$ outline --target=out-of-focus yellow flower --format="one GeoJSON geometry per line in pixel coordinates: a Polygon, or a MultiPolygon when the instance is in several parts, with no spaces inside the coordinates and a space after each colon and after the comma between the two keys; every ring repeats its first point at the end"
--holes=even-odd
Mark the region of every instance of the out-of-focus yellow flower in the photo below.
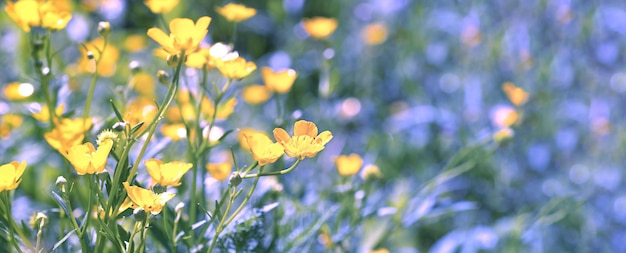
{"type": "Polygon", "coordinates": [[[140,128],[140,132],[147,127],[149,122],[150,122],[155,118],[157,113],[157,109],[152,99],[142,96],[140,96],[130,101],[126,108],[126,111],[124,115],[124,119],[133,126],[134,126],[141,122],[147,122],[140,128]]]}
{"type": "Polygon", "coordinates": [[[284,154],[284,148],[281,144],[273,142],[267,135],[259,133],[253,133],[249,134],[246,134],[245,137],[253,157],[259,164],[261,166],[271,163],[273,163],[284,154]]]}
{"type": "Polygon", "coordinates": [[[258,131],[254,129],[250,128],[242,128],[244,129],[240,129],[237,136],[238,141],[240,144],[242,149],[246,150],[250,150],[250,145],[249,147],[248,142],[245,136],[247,135],[258,134],[262,134],[269,137],[265,132],[258,131]]]}
{"type": "Polygon", "coordinates": [[[156,82],[154,76],[144,72],[136,74],[132,77],[129,83],[132,88],[140,95],[150,98],[154,98],[155,94],[156,82]]]}
{"type": "Polygon", "coordinates": [[[82,142],[84,138],[84,134],[87,130],[91,128],[92,124],[92,118],[85,119],[81,118],[71,119],[65,118],[58,121],[55,127],[52,131],[45,134],[44,135],[45,140],[49,143],[49,145],[62,154],[66,154],[70,147],[78,145],[82,142]]]}
{"type": "Polygon", "coordinates": [[[144,164],[147,170],[151,177],[154,184],[158,184],[162,186],[179,186],[181,179],[188,170],[192,168],[193,164],[179,161],[176,161],[165,163],[157,159],[152,158],[145,161],[144,164]]]}
{"type": "Polygon", "coordinates": [[[383,176],[378,166],[377,166],[373,164],[368,164],[363,168],[362,175],[363,179],[381,178],[383,176]]]}
{"type": "Polygon", "coordinates": [[[294,157],[300,160],[306,158],[312,158],[319,152],[325,148],[325,146],[333,137],[331,131],[324,131],[318,135],[318,128],[314,123],[303,120],[299,120],[294,125],[294,134],[292,138],[283,128],[275,128],[273,132],[275,138],[284,148],[287,155],[291,157],[294,157]]]}
{"type": "Polygon", "coordinates": [[[179,0],[145,0],[144,2],[147,7],[154,13],[167,13],[169,12],[177,6],[179,2],[179,0]]]}
{"type": "Polygon", "coordinates": [[[15,114],[5,114],[0,117],[0,137],[4,138],[7,137],[12,130],[22,125],[23,120],[22,116],[15,114]]]}
{"type": "Polygon", "coordinates": [[[34,88],[32,84],[28,83],[23,83],[14,82],[7,84],[4,88],[4,95],[6,99],[14,101],[18,101],[26,99],[31,96],[34,92],[34,88]]]}
{"type": "MultiPolygon", "coordinates": [[[[40,111],[36,113],[32,113],[32,116],[36,119],[41,122],[48,122],[50,119],[50,114],[47,105],[43,105],[40,110],[40,111]]],[[[55,109],[55,114],[60,117],[63,113],[65,106],[66,105],[62,104],[55,109]]]]}
{"type": "Polygon", "coordinates": [[[310,19],[304,19],[303,24],[304,28],[311,37],[318,39],[322,39],[326,38],[332,34],[336,30],[338,23],[336,19],[323,17],[315,17],[310,19]]]}
{"type": "MultiPolygon", "coordinates": [[[[237,103],[237,99],[231,98],[224,102],[219,104],[217,109],[217,113],[214,117],[218,120],[226,119],[232,114],[237,103]]],[[[216,112],[213,101],[206,97],[205,97],[201,104],[201,109],[204,116],[211,119],[216,112]]]]}
{"type": "Polygon", "coordinates": [[[169,54],[174,55],[178,54],[182,51],[193,52],[198,48],[200,42],[206,36],[211,19],[209,16],[202,16],[195,24],[191,19],[183,18],[175,18],[169,23],[170,35],[168,36],[165,32],[158,28],[151,28],[147,31],[147,35],[163,47],[164,50],[169,54]]]}
{"type": "Polygon", "coordinates": [[[504,128],[509,127],[520,122],[521,116],[521,114],[511,107],[500,107],[496,109],[492,112],[491,118],[492,122],[496,127],[500,128],[504,128]]]}
{"type": "Polygon", "coordinates": [[[36,26],[40,26],[47,29],[54,30],[64,29],[65,27],[72,17],[70,7],[71,5],[68,0],[20,0],[16,2],[9,0],[5,8],[9,17],[17,23],[20,28],[26,32],[29,32],[31,27],[36,26]]]}
{"type": "Polygon", "coordinates": [[[270,67],[265,67],[261,69],[261,74],[264,81],[265,85],[269,90],[274,91],[280,93],[285,93],[289,92],[294,82],[297,77],[296,71],[292,69],[289,69],[277,72],[273,71],[270,67]]]}
{"type": "Polygon", "coordinates": [[[218,163],[212,163],[206,164],[206,168],[209,173],[210,173],[212,177],[219,181],[222,181],[227,180],[232,170],[232,165],[230,161],[226,161],[228,162],[218,163]]]}
{"type": "Polygon", "coordinates": [[[362,40],[368,45],[377,45],[383,43],[387,38],[387,28],[384,24],[380,23],[374,23],[376,24],[372,24],[368,25],[362,30],[361,35],[362,40]]]}
{"type": "Polygon", "coordinates": [[[493,138],[495,142],[500,143],[502,143],[514,137],[514,131],[510,128],[506,127],[499,130],[495,133],[493,134],[493,138]]]}
{"type": "Polygon", "coordinates": [[[246,87],[245,87],[242,92],[242,97],[245,102],[253,105],[260,104],[265,102],[270,98],[271,94],[268,88],[264,86],[258,85],[251,85],[246,87]]]}
{"type": "Polygon", "coordinates": [[[369,253],[389,253],[389,250],[385,249],[386,248],[383,248],[375,250],[370,250],[369,253]]]}
{"type": "Polygon", "coordinates": [[[109,42],[104,49],[104,38],[99,37],[94,40],[85,44],[87,50],[81,46],[79,48],[81,52],[82,56],[78,64],[79,69],[81,72],[94,73],[96,70],[96,60],[100,59],[97,67],[97,71],[98,75],[103,76],[112,76],[115,72],[116,68],[116,64],[119,57],[119,50],[109,42]],[[88,59],[88,52],[92,53],[94,57],[93,59],[88,59]],[[100,52],[103,48],[102,54],[101,56],[100,52]]]}
{"type": "Polygon", "coordinates": [[[23,161],[19,164],[16,160],[7,164],[0,165],[0,180],[0,192],[7,190],[13,190],[18,187],[22,180],[22,176],[24,172],[27,164],[23,161]]]}
{"type": "MultiPolygon", "coordinates": [[[[155,215],[159,214],[165,205],[167,201],[171,200],[176,194],[164,192],[164,193],[156,194],[149,190],[136,186],[130,186],[128,182],[124,182],[122,183],[127,193],[133,208],[134,207],[149,212],[155,215]]],[[[129,206],[128,204],[125,206],[129,206]]]]}
{"type": "Polygon", "coordinates": [[[144,34],[133,34],[127,36],[124,41],[124,49],[125,49],[130,52],[135,52],[139,51],[143,49],[147,46],[147,41],[144,34]]]}
{"type": "Polygon", "coordinates": [[[250,18],[256,14],[256,10],[253,8],[249,8],[243,5],[239,4],[230,3],[222,7],[216,7],[216,11],[223,16],[228,20],[234,22],[241,22],[250,18]]]}
{"type": "Polygon", "coordinates": [[[162,134],[167,137],[173,140],[174,141],[178,141],[187,137],[186,129],[184,124],[180,123],[176,123],[172,124],[164,124],[161,129],[162,134]]]}
{"type": "Polygon", "coordinates": [[[220,61],[216,64],[217,68],[224,77],[237,80],[242,79],[246,77],[256,70],[257,67],[255,63],[250,61],[250,62],[246,61],[244,57],[235,57],[237,58],[220,61]]]}
{"type": "Polygon", "coordinates": [[[198,51],[187,54],[185,64],[186,66],[194,68],[200,68],[204,67],[208,60],[209,51],[209,47],[202,47],[202,45],[198,51]]]}
{"type": "Polygon", "coordinates": [[[78,175],[93,174],[104,171],[108,156],[112,148],[114,142],[110,138],[100,142],[97,151],[92,144],[88,142],[81,145],[76,145],[69,148],[66,158],[74,167],[78,175]]]}
{"type": "Polygon", "coordinates": [[[357,154],[350,154],[349,156],[347,155],[341,155],[335,158],[334,161],[337,168],[338,172],[341,176],[348,176],[355,175],[360,170],[363,165],[363,159],[357,154]]]}
{"type": "Polygon", "coordinates": [[[526,103],[528,99],[529,95],[525,90],[517,86],[510,82],[505,82],[502,87],[502,89],[506,95],[513,105],[518,106],[520,106],[526,103]]]}

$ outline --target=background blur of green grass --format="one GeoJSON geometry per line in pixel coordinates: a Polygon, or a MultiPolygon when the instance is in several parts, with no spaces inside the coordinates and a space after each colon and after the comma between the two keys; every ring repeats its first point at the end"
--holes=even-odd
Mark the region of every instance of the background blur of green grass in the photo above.
{"type": "MultiPolygon", "coordinates": [[[[384,176],[374,187],[367,203],[378,218],[368,220],[354,235],[353,243],[360,246],[375,241],[394,252],[478,252],[626,252],[626,192],[622,182],[624,174],[626,84],[626,3],[619,1],[577,1],[555,0],[507,1],[420,1],[398,0],[342,1],[268,0],[238,2],[259,10],[255,17],[238,25],[235,49],[259,66],[292,67],[299,75],[292,91],[285,97],[286,111],[317,123],[321,130],[331,130],[335,138],[315,160],[307,160],[295,172],[280,178],[285,190],[280,197],[282,216],[290,216],[288,226],[311,223],[319,214],[332,209],[333,192],[340,180],[332,161],[334,155],[352,153],[362,154],[366,163],[378,164],[384,176]],[[523,116],[512,141],[494,151],[484,146],[473,146],[494,134],[493,114],[498,108],[512,107],[500,87],[508,80],[530,92],[529,102],[520,108],[523,116]],[[299,21],[312,16],[334,17],[339,21],[339,27],[326,43],[308,38],[299,21]],[[470,171],[418,194],[421,185],[441,173],[449,159],[461,149],[460,159],[476,164],[470,171]],[[373,23],[385,24],[388,32],[387,40],[379,45],[365,45],[362,38],[362,28],[373,23]],[[346,115],[345,107],[351,104],[359,109],[355,116],[346,115]],[[329,83],[330,94],[321,93],[319,85],[329,83]],[[330,64],[328,74],[320,70],[323,64],[330,64]],[[394,209],[404,203],[405,209],[394,209]]],[[[16,195],[17,218],[26,219],[36,211],[54,206],[49,192],[65,163],[43,140],[33,118],[26,118],[22,127],[0,142],[0,161],[27,160],[29,168],[16,195]]],[[[94,27],[100,20],[111,21],[113,45],[121,45],[128,34],[142,34],[158,20],[140,1],[109,0],[93,13],[77,9],[67,29],[55,34],[54,46],[60,50],[59,72],[79,58],[78,43],[97,37],[94,27]]],[[[15,81],[30,82],[27,36],[3,13],[0,19],[0,85],[15,81]]],[[[151,57],[156,44],[150,40],[148,48],[140,52],[121,54],[114,77],[100,78],[94,114],[110,115],[106,101],[127,81],[130,60],[140,61],[145,72],[154,73],[166,64],[151,57]]],[[[233,26],[215,13],[214,8],[223,1],[185,1],[165,18],[210,16],[214,18],[209,28],[210,43],[230,40],[233,26]]],[[[250,126],[270,131],[276,114],[273,100],[261,106],[250,106],[241,101],[230,120],[222,123],[223,128],[250,126]]],[[[81,88],[70,95],[66,78],[59,77],[53,85],[61,90],[61,97],[74,109],[84,102],[89,76],[79,77],[81,88]]],[[[15,103],[0,97],[0,113],[29,113],[29,103],[15,103]]],[[[262,82],[257,71],[237,84],[244,85],[262,82]]],[[[323,246],[312,236],[312,249],[321,250],[323,246]]]]}

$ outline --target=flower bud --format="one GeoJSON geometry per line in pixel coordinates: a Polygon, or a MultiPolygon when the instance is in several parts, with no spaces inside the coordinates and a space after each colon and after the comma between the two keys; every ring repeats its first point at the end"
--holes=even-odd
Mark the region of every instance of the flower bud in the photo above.
{"type": "Polygon", "coordinates": [[[158,194],[162,193],[166,191],[166,187],[159,184],[155,184],[152,189],[154,192],[154,193],[158,194]]]}
{"type": "Polygon", "coordinates": [[[67,185],[67,180],[63,176],[59,176],[56,181],[56,187],[62,191],[64,193],[66,192],[65,187],[66,183],[67,185]]]}
{"type": "Polygon", "coordinates": [[[180,60],[178,55],[168,55],[167,60],[168,67],[169,66],[173,68],[176,68],[180,60]]]}
{"type": "Polygon", "coordinates": [[[98,23],[98,27],[97,30],[99,34],[103,37],[104,37],[108,36],[111,32],[110,23],[105,21],[103,21],[98,23]]]}
{"type": "Polygon", "coordinates": [[[230,180],[230,184],[234,185],[232,186],[237,186],[242,182],[242,178],[239,172],[235,171],[237,172],[232,173],[229,180],[230,180]]]}
{"type": "Polygon", "coordinates": [[[113,130],[117,132],[119,132],[124,131],[127,125],[127,123],[125,122],[116,122],[112,127],[113,130]]]}
{"type": "Polygon", "coordinates": [[[139,221],[142,221],[146,219],[147,214],[144,210],[140,208],[135,208],[133,212],[134,218],[139,221]]]}
{"type": "Polygon", "coordinates": [[[35,63],[35,65],[37,69],[41,69],[43,66],[43,61],[39,60],[36,60],[35,63]]]}
{"type": "Polygon", "coordinates": [[[87,52],[87,57],[89,60],[93,60],[95,58],[93,53],[90,51],[87,52]]]}
{"type": "Polygon", "coordinates": [[[129,67],[131,71],[133,74],[137,74],[141,70],[141,66],[140,62],[134,60],[129,63],[129,67]]]}
{"type": "Polygon", "coordinates": [[[180,203],[176,205],[175,210],[176,213],[182,212],[182,211],[185,206],[184,202],[180,202],[180,203]]]}
{"type": "Polygon", "coordinates": [[[159,70],[157,73],[157,77],[160,83],[165,85],[169,85],[170,79],[169,75],[166,71],[162,70],[159,70]]]}
{"type": "Polygon", "coordinates": [[[39,50],[43,49],[43,45],[44,47],[43,41],[38,39],[33,42],[33,50],[36,52],[41,51],[39,50]]]}

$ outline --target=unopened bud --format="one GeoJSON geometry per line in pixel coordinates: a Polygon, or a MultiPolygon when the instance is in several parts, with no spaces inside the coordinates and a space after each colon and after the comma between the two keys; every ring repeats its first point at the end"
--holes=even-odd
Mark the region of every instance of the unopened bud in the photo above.
{"type": "Polygon", "coordinates": [[[180,202],[180,203],[176,205],[175,210],[175,212],[180,213],[178,212],[182,212],[182,211],[185,206],[184,202],[180,202]]]}
{"type": "Polygon", "coordinates": [[[127,125],[127,123],[125,122],[116,122],[112,127],[113,130],[117,132],[119,132],[124,131],[127,125]]]}
{"type": "Polygon", "coordinates": [[[35,63],[35,65],[37,69],[41,69],[43,66],[43,61],[39,60],[36,60],[35,63]]]}
{"type": "Polygon", "coordinates": [[[36,52],[41,51],[39,50],[43,49],[43,45],[44,45],[42,40],[35,40],[33,43],[33,50],[36,52]]]}
{"type": "Polygon", "coordinates": [[[66,192],[65,187],[66,183],[67,185],[67,180],[63,176],[59,176],[56,181],[56,187],[62,191],[64,193],[66,192]]]}
{"type": "Polygon", "coordinates": [[[93,53],[90,51],[87,52],[87,57],[89,60],[93,60],[95,58],[93,53]]]}
{"type": "Polygon", "coordinates": [[[98,23],[98,27],[97,30],[99,34],[103,37],[104,37],[108,36],[111,32],[110,23],[105,21],[103,21],[98,23]]]}
{"type": "Polygon", "coordinates": [[[235,171],[237,172],[232,173],[229,180],[230,180],[230,184],[234,185],[232,186],[237,186],[242,182],[242,178],[239,172],[235,171]]]}
{"type": "Polygon", "coordinates": [[[180,59],[178,55],[168,55],[167,60],[168,67],[169,66],[173,68],[176,68],[178,64],[180,59]]]}
{"type": "Polygon", "coordinates": [[[160,83],[165,85],[169,85],[170,80],[170,76],[169,75],[166,71],[162,70],[159,70],[157,73],[157,77],[160,83]]]}
{"type": "Polygon", "coordinates": [[[129,67],[131,71],[133,74],[137,74],[141,69],[141,65],[140,62],[134,60],[129,63],[129,67]]]}
{"type": "Polygon", "coordinates": [[[155,184],[152,189],[155,192],[153,193],[159,194],[165,192],[167,190],[166,187],[159,184],[155,184]]]}
{"type": "Polygon", "coordinates": [[[141,221],[145,220],[147,215],[145,211],[144,210],[140,208],[135,208],[133,212],[134,218],[139,221],[141,221]]]}

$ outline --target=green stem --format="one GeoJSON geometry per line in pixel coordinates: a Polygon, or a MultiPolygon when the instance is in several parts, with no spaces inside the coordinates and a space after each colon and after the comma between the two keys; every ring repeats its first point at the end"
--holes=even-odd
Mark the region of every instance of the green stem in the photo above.
{"type": "Polygon", "coordinates": [[[107,36],[103,37],[104,41],[103,44],[103,48],[101,49],[96,48],[99,54],[99,58],[95,60],[95,67],[88,94],[87,99],[85,105],[85,109],[83,113],[83,128],[86,124],[86,120],[89,114],[90,109],[92,102],[96,84],[98,77],[98,70],[99,64],[103,56],[104,51],[107,47],[108,41],[107,36]]]}
{"type": "MultiPolygon", "coordinates": [[[[49,92],[49,75],[45,75],[43,74],[41,66],[36,66],[40,59],[37,53],[33,48],[31,56],[33,59],[34,66],[38,77],[39,77],[41,85],[41,89],[43,93],[44,97],[44,101],[48,108],[50,127],[54,127],[54,120],[57,116],[55,112],[55,104],[49,92]]],[[[51,72],[51,68],[50,47],[50,37],[51,33],[48,29],[47,35],[45,37],[44,43],[47,65],[47,66],[51,72]]]]}
{"type": "Polygon", "coordinates": [[[280,98],[280,93],[274,92],[274,96],[276,103],[277,110],[277,114],[276,125],[280,127],[283,123],[283,115],[281,107],[280,98]]]}
{"type": "MultiPolygon", "coordinates": [[[[22,251],[19,246],[15,236],[14,233],[12,216],[10,200],[9,194],[9,190],[5,192],[0,192],[2,199],[0,199],[0,204],[1,202],[6,203],[1,206],[2,210],[6,215],[6,220],[9,224],[8,231],[9,229],[9,235],[10,237],[8,238],[17,251],[21,253],[22,251]]],[[[11,249],[10,246],[9,249],[11,249]]]]}
{"type": "Polygon", "coordinates": [[[141,236],[141,240],[139,246],[139,252],[145,252],[145,243],[147,235],[147,230],[149,227],[149,220],[151,215],[148,213],[146,213],[146,217],[142,224],[141,236]]]}
{"type": "Polygon", "coordinates": [[[126,253],[131,252],[130,250],[134,248],[134,238],[138,231],[138,229],[137,228],[141,226],[143,229],[143,221],[136,221],[134,225],[133,230],[130,237],[127,245],[125,251],[126,253]]]}
{"type": "MultiPolygon", "coordinates": [[[[63,193],[63,199],[67,206],[68,210],[69,211],[68,216],[70,219],[70,221],[76,232],[79,238],[80,244],[81,244],[81,248],[83,252],[89,252],[88,249],[87,243],[84,236],[82,228],[78,225],[77,220],[73,213],[73,209],[70,201],[67,195],[67,193],[63,193]]],[[[87,215],[89,214],[84,214],[87,215]]]]}
{"type": "MultiPolygon", "coordinates": [[[[225,223],[225,227],[226,226],[232,222],[236,217],[243,209],[251,197],[261,176],[258,176],[257,176],[253,184],[249,190],[248,193],[242,202],[239,206],[225,223]]],[[[259,167],[259,175],[261,175],[262,169],[263,171],[264,166],[259,167]]]]}
{"type": "Polygon", "coordinates": [[[255,178],[257,177],[268,176],[283,175],[288,173],[292,171],[299,165],[302,160],[298,159],[292,166],[286,169],[279,171],[278,171],[263,173],[261,171],[257,174],[251,174],[243,175],[242,178],[255,178]]]}
{"type": "Polygon", "coordinates": [[[231,192],[229,201],[225,210],[215,231],[215,233],[211,241],[209,248],[208,247],[207,253],[210,253],[216,245],[216,243],[220,233],[221,233],[225,226],[224,223],[228,214],[229,213],[237,193],[236,186],[232,186],[233,190],[231,192]]]}

